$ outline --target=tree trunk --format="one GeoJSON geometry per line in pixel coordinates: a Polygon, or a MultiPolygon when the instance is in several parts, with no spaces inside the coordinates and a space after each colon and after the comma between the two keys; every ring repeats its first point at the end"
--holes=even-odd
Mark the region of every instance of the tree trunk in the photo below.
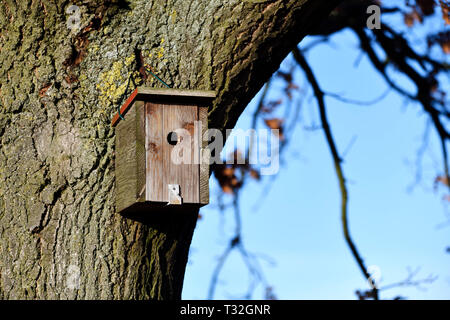
{"type": "Polygon", "coordinates": [[[147,212],[144,218],[127,218],[115,213],[114,130],[110,125],[110,119],[122,102],[129,76],[138,84],[146,80],[147,86],[162,86],[155,79],[146,77],[141,68],[142,63],[148,63],[158,75],[174,88],[216,90],[218,96],[210,112],[210,126],[221,129],[232,127],[248,102],[277,68],[282,60],[316,22],[324,18],[339,1],[322,0],[274,1],[261,0],[199,1],[174,0],[170,1],[98,1],[0,0],[0,299],[179,299],[191,240],[198,212],[192,211],[162,215],[157,212],[147,212]],[[80,29],[76,28],[77,13],[65,13],[72,3],[80,9],[80,29]]]}

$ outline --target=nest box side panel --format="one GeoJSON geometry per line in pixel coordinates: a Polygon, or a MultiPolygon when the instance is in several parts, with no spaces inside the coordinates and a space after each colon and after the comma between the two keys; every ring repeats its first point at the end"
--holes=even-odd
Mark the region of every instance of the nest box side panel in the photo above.
{"type": "Polygon", "coordinates": [[[194,122],[198,120],[198,107],[195,105],[172,105],[162,104],[163,112],[163,196],[164,201],[169,201],[169,192],[168,185],[179,185],[183,203],[199,203],[199,165],[193,161],[197,158],[199,151],[196,147],[195,140],[194,122]],[[176,145],[169,144],[167,138],[171,132],[176,132],[179,139],[176,145]],[[172,157],[172,154],[185,157],[182,163],[176,163],[172,157]],[[185,137],[179,129],[184,129],[186,133],[190,135],[185,137]],[[184,151],[188,152],[185,155],[184,151]]]}
{"type": "Polygon", "coordinates": [[[163,149],[163,108],[158,104],[148,102],[145,104],[146,122],[147,123],[146,130],[146,153],[147,151],[146,166],[146,201],[156,201],[160,202],[164,201],[164,194],[165,188],[163,188],[163,157],[162,153],[163,149]]]}
{"type": "Polygon", "coordinates": [[[136,101],[134,106],[136,114],[136,155],[137,183],[136,187],[138,192],[137,197],[136,196],[137,201],[145,201],[146,177],[146,130],[145,107],[145,103],[142,101],[136,101]]]}
{"type": "Polygon", "coordinates": [[[145,158],[145,152],[142,152],[143,145],[140,140],[145,133],[141,132],[143,120],[142,102],[136,101],[133,106],[127,114],[125,120],[120,121],[116,128],[116,152],[115,163],[116,185],[116,211],[120,212],[138,202],[143,201],[142,193],[143,185],[143,180],[142,175],[143,173],[145,182],[145,171],[143,171],[146,162],[142,163],[142,153],[145,158]]]}
{"type": "Polygon", "coordinates": [[[208,129],[208,106],[199,106],[198,110],[199,116],[199,120],[202,125],[202,130],[198,139],[201,144],[200,156],[199,177],[199,199],[201,204],[209,204],[209,163],[210,153],[208,149],[208,140],[206,136],[206,133],[208,129]]]}

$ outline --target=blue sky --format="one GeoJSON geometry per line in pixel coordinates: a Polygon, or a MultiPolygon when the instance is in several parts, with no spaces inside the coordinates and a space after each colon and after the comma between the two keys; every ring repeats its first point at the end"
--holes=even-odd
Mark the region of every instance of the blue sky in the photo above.
{"type": "MultiPolygon", "coordinates": [[[[426,290],[404,287],[381,292],[381,298],[387,299],[399,295],[412,299],[450,299],[450,255],[444,251],[450,244],[450,228],[447,204],[442,200],[443,188],[434,191],[433,180],[441,171],[441,156],[435,131],[431,128],[426,150],[422,159],[422,179],[414,188],[410,188],[415,180],[417,151],[421,147],[427,119],[417,104],[405,104],[405,100],[392,91],[382,101],[370,106],[363,106],[347,104],[328,97],[327,102],[330,123],[341,154],[345,152],[344,169],[348,180],[350,232],[367,265],[376,265],[381,272],[381,286],[400,281],[408,276],[407,268],[421,268],[415,279],[427,278],[430,274],[438,277],[433,283],[424,285],[426,290]]],[[[244,245],[250,252],[261,255],[260,261],[265,277],[279,299],[356,299],[355,290],[368,288],[343,238],[340,217],[340,194],[330,154],[322,130],[304,130],[305,126],[318,124],[317,107],[309,89],[300,108],[300,118],[283,158],[283,162],[275,181],[266,176],[261,182],[251,181],[242,192],[241,205],[244,245]],[[266,184],[272,184],[268,193],[263,195],[266,184]]],[[[319,45],[307,57],[323,89],[328,92],[338,93],[347,98],[365,101],[374,99],[386,91],[387,86],[364,56],[355,67],[359,54],[356,38],[346,30],[333,37],[332,44],[319,45]]],[[[228,209],[222,217],[215,206],[218,187],[212,177],[210,181],[211,194],[210,205],[201,209],[202,218],[198,223],[194,236],[184,283],[183,299],[205,299],[217,259],[227,245],[234,230],[233,211],[228,209]]],[[[223,269],[215,295],[216,299],[241,298],[247,289],[249,278],[247,270],[237,252],[230,256],[223,269]]],[[[235,127],[245,129],[250,127],[251,118],[260,94],[252,100],[235,127]]],[[[296,83],[307,89],[300,70],[295,75],[296,83]]],[[[293,60],[289,56],[281,65],[282,70],[289,69],[293,60]]],[[[263,299],[263,289],[259,285],[252,298],[263,299]]],[[[279,90],[273,89],[268,100],[278,98],[279,90]]],[[[295,95],[293,107],[301,104],[295,95]]],[[[313,40],[306,38],[301,45],[313,40]]],[[[403,85],[409,86],[404,80],[400,80],[403,85]]]]}

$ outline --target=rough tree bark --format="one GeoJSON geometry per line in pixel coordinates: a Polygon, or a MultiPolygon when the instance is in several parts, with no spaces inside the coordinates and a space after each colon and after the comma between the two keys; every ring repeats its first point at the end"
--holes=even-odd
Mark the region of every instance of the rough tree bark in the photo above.
{"type": "MultiPolygon", "coordinates": [[[[149,0],[103,1],[0,0],[0,299],[180,299],[188,252],[198,212],[185,212],[163,215],[150,211],[144,219],[125,218],[114,212],[114,131],[110,126],[110,120],[120,101],[130,74],[138,83],[142,75],[138,70],[143,61],[150,64],[159,76],[175,88],[217,90],[218,97],[210,111],[210,126],[223,129],[232,127],[248,102],[277,68],[282,60],[316,22],[323,20],[339,1],[321,0],[280,1],[252,0],[153,1],[149,0]],[[66,10],[73,3],[81,9],[81,29],[74,32],[68,28],[66,10]]],[[[149,85],[161,86],[149,79],[149,85]]]]}

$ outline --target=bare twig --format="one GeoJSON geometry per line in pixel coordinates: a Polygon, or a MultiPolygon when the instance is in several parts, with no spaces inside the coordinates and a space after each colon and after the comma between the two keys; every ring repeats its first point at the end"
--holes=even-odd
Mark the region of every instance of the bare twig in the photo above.
{"type": "Polygon", "coordinates": [[[426,121],[426,124],[421,144],[417,151],[416,159],[415,164],[415,171],[416,171],[414,180],[408,188],[410,192],[421,182],[422,178],[422,160],[426,150],[428,146],[430,128],[431,124],[431,121],[426,121]]]}
{"type": "Polygon", "coordinates": [[[383,100],[389,93],[391,89],[392,88],[387,88],[380,96],[375,98],[375,99],[367,101],[362,101],[351,99],[345,98],[336,93],[326,92],[325,95],[326,95],[342,102],[351,104],[367,106],[375,104],[383,100]]]}
{"type": "Polygon", "coordinates": [[[250,160],[249,159],[252,154],[254,145],[254,131],[256,128],[258,117],[264,105],[264,102],[270,87],[271,80],[269,78],[269,80],[264,86],[264,88],[262,94],[258,103],[257,107],[252,116],[252,120],[251,129],[253,129],[251,134],[250,139],[249,145],[246,154],[246,159],[250,160]]]}
{"type": "Polygon", "coordinates": [[[327,118],[324,97],[324,93],[321,89],[311,68],[301,52],[298,48],[293,49],[294,58],[305,73],[313,90],[318,103],[321,122],[325,135],[334,163],[336,174],[339,182],[339,186],[341,194],[341,216],[344,235],[346,241],[361,271],[372,287],[373,295],[374,299],[378,300],[378,288],[374,285],[361,256],[354,243],[351,237],[348,224],[348,193],[344,173],[341,164],[342,160],[339,155],[327,118]]]}
{"type": "Polygon", "coordinates": [[[414,52],[405,39],[383,23],[383,29],[373,31],[378,43],[383,49],[390,62],[388,63],[382,63],[372,46],[371,42],[364,29],[354,28],[353,29],[360,39],[361,47],[367,54],[375,68],[382,76],[391,87],[402,95],[413,101],[418,101],[422,106],[424,111],[429,115],[438,134],[441,144],[444,171],[445,177],[449,180],[448,154],[446,142],[450,137],[449,133],[441,122],[440,115],[448,117],[445,105],[442,106],[443,111],[437,110],[433,104],[444,104],[444,102],[435,100],[432,95],[434,84],[432,75],[440,71],[446,70],[445,66],[427,57],[422,56],[414,52]],[[388,75],[386,69],[388,65],[393,65],[416,85],[417,91],[416,95],[410,94],[395,84],[393,80],[388,75]],[[427,73],[424,77],[410,65],[408,63],[406,57],[415,60],[427,73]],[[429,63],[433,69],[431,72],[426,69],[425,63],[429,63]]]}
{"type": "Polygon", "coordinates": [[[208,298],[209,300],[213,299],[218,280],[218,277],[225,263],[227,258],[231,252],[233,248],[230,244],[229,246],[227,246],[225,250],[220,257],[215,269],[213,273],[212,280],[211,278],[208,294],[208,298]]]}
{"type": "Polygon", "coordinates": [[[406,278],[404,280],[386,285],[379,288],[380,291],[383,291],[399,287],[415,287],[420,290],[426,289],[421,286],[424,284],[429,284],[435,281],[438,277],[431,274],[426,277],[427,278],[418,279],[414,279],[419,272],[420,271],[420,267],[419,267],[412,271],[409,267],[408,270],[408,274],[406,278]]]}
{"type": "Polygon", "coordinates": [[[208,293],[208,299],[213,299],[220,273],[226,261],[234,249],[237,249],[241,256],[249,272],[253,279],[245,296],[245,297],[249,299],[254,289],[258,283],[262,283],[266,289],[266,293],[270,287],[267,282],[258,261],[257,257],[246,250],[242,242],[241,233],[242,229],[241,216],[239,206],[239,194],[237,193],[233,195],[233,204],[235,216],[235,231],[234,235],[230,240],[228,245],[220,257],[212,276],[208,293]]]}

